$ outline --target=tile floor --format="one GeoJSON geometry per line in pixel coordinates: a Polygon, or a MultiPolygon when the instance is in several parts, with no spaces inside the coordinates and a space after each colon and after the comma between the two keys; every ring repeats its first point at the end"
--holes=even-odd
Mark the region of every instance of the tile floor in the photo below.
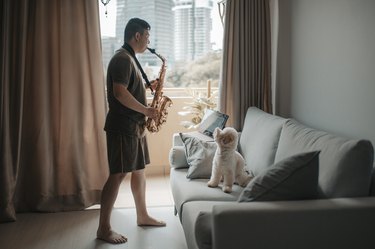
{"type": "Polygon", "coordinates": [[[158,228],[154,227],[138,227],[136,224],[136,214],[134,208],[115,208],[112,213],[112,225],[114,229],[129,238],[128,243],[117,245],[113,245],[96,239],[96,231],[99,219],[99,210],[49,213],[23,213],[17,214],[17,222],[0,223],[0,248],[5,249],[87,249],[118,249],[122,248],[131,249],[187,249],[184,233],[178,217],[173,215],[173,207],[151,207],[147,209],[151,215],[166,222],[167,226],[158,228]]]}
{"type": "MultiPolygon", "coordinates": [[[[174,205],[172,194],[170,187],[169,178],[169,174],[161,175],[153,175],[147,176],[146,181],[146,207],[173,207],[174,205]]],[[[125,178],[123,182],[120,187],[118,196],[114,205],[114,208],[134,208],[135,205],[130,186],[130,179],[131,175],[129,173],[125,178]]],[[[100,204],[94,205],[86,209],[96,209],[100,208],[100,204]]]]}

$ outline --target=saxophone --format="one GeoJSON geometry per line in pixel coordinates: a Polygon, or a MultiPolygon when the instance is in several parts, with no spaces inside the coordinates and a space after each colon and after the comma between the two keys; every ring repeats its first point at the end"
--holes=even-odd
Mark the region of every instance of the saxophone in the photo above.
{"type": "Polygon", "coordinates": [[[162,124],[166,122],[166,120],[168,113],[167,108],[171,106],[172,102],[170,98],[166,96],[163,96],[163,92],[162,92],[164,81],[166,69],[166,61],[164,57],[159,54],[155,52],[155,49],[147,48],[150,52],[154,54],[161,59],[162,63],[162,65],[159,74],[159,81],[154,93],[153,92],[154,95],[152,103],[150,106],[158,110],[158,114],[157,118],[154,119],[150,118],[147,119],[146,124],[147,129],[152,133],[158,132],[160,129],[162,124]]]}

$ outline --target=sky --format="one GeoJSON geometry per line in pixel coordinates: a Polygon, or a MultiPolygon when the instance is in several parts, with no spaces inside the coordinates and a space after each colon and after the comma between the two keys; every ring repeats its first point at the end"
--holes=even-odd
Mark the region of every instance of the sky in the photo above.
{"type": "MultiPolygon", "coordinates": [[[[100,0],[99,0],[99,10],[100,20],[101,32],[102,36],[115,36],[116,14],[116,0],[110,0],[110,1],[105,8],[100,0]],[[105,13],[107,7],[107,17],[105,13]]],[[[221,49],[222,47],[223,28],[218,12],[218,7],[217,2],[220,0],[213,0],[214,4],[213,5],[212,17],[213,19],[211,35],[211,40],[214,44],[213,49],[221,49]]]]}
{"type": "Polygon", "coordinates": [[[98,0],[99,2],[99,8],[100,22],[101,32],[102,36],[115,36],[116,14],[116,0],[110,0],[110,2],[104,8],[104,6],[100,0],[98,0]],[[107,8],[107,15],[105,15],[105,12],[107,8]]]}

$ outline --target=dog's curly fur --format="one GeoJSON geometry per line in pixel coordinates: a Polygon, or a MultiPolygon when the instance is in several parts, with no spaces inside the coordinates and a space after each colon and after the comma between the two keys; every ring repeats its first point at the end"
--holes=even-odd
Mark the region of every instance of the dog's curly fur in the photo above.
{"type": "Polygon", "coordinates": [[[238,133],[233,127],[227,127],[222,130],[218,128],[216,128],[213,134],[214,139],[217,145],[217,149],[213,161],[212,172],[211,177],[207,185],[210,187],[217,187],[222,179],[223,177],[223,183],[222,190],[227,193],[232,192],[232,187],[235,181],[237,183],[242,187],[246,186],[252,178],[245,170],[245,161],[239,152],[236,151],[237,146],[238,142],[238,133]]]}

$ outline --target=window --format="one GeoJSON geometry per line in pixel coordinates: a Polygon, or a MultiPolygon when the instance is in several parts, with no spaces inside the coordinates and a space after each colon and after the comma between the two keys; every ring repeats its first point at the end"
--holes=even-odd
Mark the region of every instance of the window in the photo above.
{"type": "MultiPolygon", "coordinates": [[[[167,59],[167,68],[165,86],[171,88],[205,87],[210,79],[213,87],[217,86],[220,74],[222,51],[222,43],[223,29],[217,5],[218,0],[112,0],[105,6],[99,1],[100,20],[102,39],[102,53],[105,70],[112,55],[123,43],[123,30],[128,20],[133,17],[140,17],[151,24],[150,48],[155,48],[157,52],[167,59]]],[[[150,80],[156,78],[160,69],[160,59],[147,51],[145,53],[137,56],[150,80]]]]}

